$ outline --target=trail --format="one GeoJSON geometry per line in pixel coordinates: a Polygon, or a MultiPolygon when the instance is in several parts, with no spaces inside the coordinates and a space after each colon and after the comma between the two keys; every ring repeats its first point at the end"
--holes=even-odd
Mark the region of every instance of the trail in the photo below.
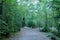
{"type": "Polygon", "coordinates": [[[49,40],[47,36],[46,38],[46,35],[44,33],[40,32],[35,29],[29,28],[21,28],[21,31],[19,32],[14,36],[9,39],[12,40],[49,40]]]}

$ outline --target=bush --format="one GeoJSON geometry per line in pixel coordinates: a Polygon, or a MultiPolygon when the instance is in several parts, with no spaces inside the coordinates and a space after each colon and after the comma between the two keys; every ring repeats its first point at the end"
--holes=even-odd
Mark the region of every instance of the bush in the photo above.
{"type": "Polygon", "coordinates": [[[40,30],[43,32],[50,32],[50,31],[49,27],[44,27],[40,30]]]}
{"type": "Polygon", "coordinates": [[[56,31],[52,32],[54,35],[60,38],[60,32],[56,31]]]}
{"type": "Polygon", "coordinates": [[[16,32],[20,31],[20,27],[18,26],[16,25],[18,24],[12,23],[14,24],[9,24],[4,21],[0,19],[0,38],[5,38],[10,37],[10,35],[16,32]]]}
{"type": "Polygon", "coordinates": [[[6,22],[0,19],[0,36],[1,34],[0,38],[3,37],[7,36],[6,37],[9,35],[9,28],[7,24],[5,23],[6,22]]]}
{"type": "Polygon", "coordinates": [[[33,21],[29,21],[28,23],[28,27],[30,27],[35,28],[36,26],[36,25],[33,21]]]}

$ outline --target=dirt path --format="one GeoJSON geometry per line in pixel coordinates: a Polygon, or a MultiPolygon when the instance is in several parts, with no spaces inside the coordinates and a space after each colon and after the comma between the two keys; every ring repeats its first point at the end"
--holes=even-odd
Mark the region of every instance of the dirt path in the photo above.
{"type": "Polygon", "coordinates": [[[20,32],[19,32],[13,37],[9,39],[11,40],[49,40],[44,33],[34,30],[36,29],[28,28],[22,28],[20,32]]]}

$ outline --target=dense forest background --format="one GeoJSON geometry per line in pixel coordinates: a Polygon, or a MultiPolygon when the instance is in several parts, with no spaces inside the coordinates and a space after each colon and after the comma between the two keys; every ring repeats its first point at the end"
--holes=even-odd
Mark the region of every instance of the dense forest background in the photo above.
{"type": "Polygon", "coordinates": [[[20,27],[21,28],[25,26],[35,28],[39,27],[37,28],[42,28],[41,31],[51,33],[60,38],[60,0],[0,0],[0,38],[4,38],[9,36],[16,32],[20,31],[20,27]]]}

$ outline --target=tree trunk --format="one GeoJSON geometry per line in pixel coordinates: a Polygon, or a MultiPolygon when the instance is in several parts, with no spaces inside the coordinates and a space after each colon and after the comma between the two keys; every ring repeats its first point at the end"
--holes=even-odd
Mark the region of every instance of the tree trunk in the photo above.
{"type": "Polygon", "coordinates": [[[6,16],[5,11],[5,0],[2,0],[1,6],[2,4],[1,9],[2,17],[3,21],[5,18],[5,14],[6,16]]]}

